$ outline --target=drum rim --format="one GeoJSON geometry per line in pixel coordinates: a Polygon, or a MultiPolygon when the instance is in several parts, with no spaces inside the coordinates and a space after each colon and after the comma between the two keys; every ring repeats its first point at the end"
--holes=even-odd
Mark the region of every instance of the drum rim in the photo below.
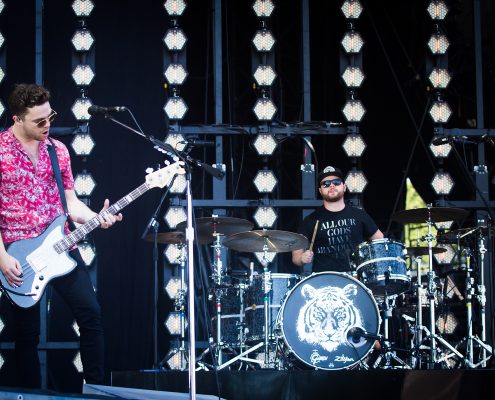
{"type": "Polygon", "coordinates": [[[379,239],[375,239],[363,242],[358,245],[358,249],[362,247],[377,243],[382,243],[386,242],[393,243],[400,245],[404,248],[406,248],[406,246],[404,242],[402,242],[388,238],[383,238],[379,239]]]}
{"type": "Polygon", "coordinates": [[[283,316],[286,304],[292,293],[298,286],[308,279],[320,275],[338,275],[349,278],[359,284],[368,294],[373,301],[374,306],[376,310],[378,331],[376,333],[378,336],[382,324],[382,320],[378,306],[378,304],[371,290],[357,279],[350,275],[343,272],[333,271],[324,271],[320,272],[316,272],[300,280],[293,288],[288,291],[284,301],[277,315],[274,332],[278,339],[282,339],[285,344],[293,355],[307,366],[316,370],[327,370],[331,371],[336,370],[347,370],[362,362],[371,352],[375,346],[372,345],[368,350],[360,359],[351,364],[336,368],[332,368],[316,367],[300,357],[294,350],[294,348],[290,345],[286,339],[283,321],[284,320],[283,316]]]}

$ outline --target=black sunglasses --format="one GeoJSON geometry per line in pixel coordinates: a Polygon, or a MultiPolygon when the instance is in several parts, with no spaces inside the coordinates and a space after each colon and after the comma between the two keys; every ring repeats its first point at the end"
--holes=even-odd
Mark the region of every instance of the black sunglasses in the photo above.
{"type": "Polygon", "coordinates": [[[335,186],[340,186],[343,182],[343,180],[339,178],[334,178],[336,179],[331,179],[322,181],[320,184],[321,187],[329,188],[332,184],[335,186]]]}

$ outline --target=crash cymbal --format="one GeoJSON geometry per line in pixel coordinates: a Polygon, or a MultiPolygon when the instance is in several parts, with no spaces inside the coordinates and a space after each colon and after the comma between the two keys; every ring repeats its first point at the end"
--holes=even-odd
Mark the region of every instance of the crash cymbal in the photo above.
{"type": "Polygon", "coordinates": [[[482,235],[487,235],[489,232],[488,228],[484,227],[471,227],[469,228],[462,228],[438,234],[437,237],[437,241],[441,243],[456,243],[460,240],[461,241],[476,239],[476,235],[481,232],[482,235]]]}
{"type": "MultiPolygon", "coordinates": [[[[176,244],[185,243],[185,234],[182,232],[177,231],[173,232],[166,232],[158,233],[157,236],[157,242],[163,244],[176,244]]],[[[150,242],[154,242],[154,234],[149,234],[143,239],[150,242]]]]}
{"type": "MultiPolygon", "coordinates": [[[[196,233],[199,244],[207,244],[212,243],[215,239],[215,233],[223,235],[229,235],[250,230],[253,228],[254,224],[247,220],[238,218],[226,217],[202,217],[195,220],[196,233]]],[[[177,230],[185,231],[186,226],[186,221],[177,224],[177,230]]]]}
{"type": "MultiPolygon", "coordinates": [[[[407,247],[407,254],[413,257],[421,256],[430,254],[429,253],[429,248],[425,246],[418,246],[414,247],[407,247]]],[[[437,247],[433,246],[432,249],[433,254],[439,254],[447,251],[447,249],[442,247],[437,247]]]]}
{"type": "Polygon", "coordinates": [[[432,222],[442,222],[456,220],[460,220],[464,218],[468,215],[468,211],[460,208],[434,207],[429,208],[422,208],[398,211],[393,215],[392,219],[398,222],[405,223],[426,223],[430,217],[432,222]]]}
{"type": "Polygon", "coordinates": [[[253,230],[255,231],[242,232],[228,236],[223,242],[225,246],[233,250],[244,252],[261,252],[265,250],[265,244],[267,252],[287,252],[299,249],[307,248],[308,244],[307,238],[303,235],[285,231],[275,230],[253,230]]]}

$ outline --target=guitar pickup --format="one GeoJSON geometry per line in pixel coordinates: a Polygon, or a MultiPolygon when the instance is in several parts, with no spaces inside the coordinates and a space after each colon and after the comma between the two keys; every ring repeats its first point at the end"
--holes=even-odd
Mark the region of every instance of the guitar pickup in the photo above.
{"type": "Polygon", "coordinates": [[[26,260],[34,271],[39,272],[45,268],[47,267],[47,265],[43,258],[36,255],[37,254],[32,253],[26,257],[26,260]]]}

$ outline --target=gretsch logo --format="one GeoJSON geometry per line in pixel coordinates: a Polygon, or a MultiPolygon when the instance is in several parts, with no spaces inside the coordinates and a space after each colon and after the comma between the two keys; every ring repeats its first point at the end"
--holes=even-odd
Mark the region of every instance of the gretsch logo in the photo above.
{"type": "Polygon", "coordinates": [[[328,356],[323,356],[319,354],[317,350],[313,350],[311,355],[310,358],[311,363],[314,365],[322,361],[326,361],[328,358],[328,356]]]}

